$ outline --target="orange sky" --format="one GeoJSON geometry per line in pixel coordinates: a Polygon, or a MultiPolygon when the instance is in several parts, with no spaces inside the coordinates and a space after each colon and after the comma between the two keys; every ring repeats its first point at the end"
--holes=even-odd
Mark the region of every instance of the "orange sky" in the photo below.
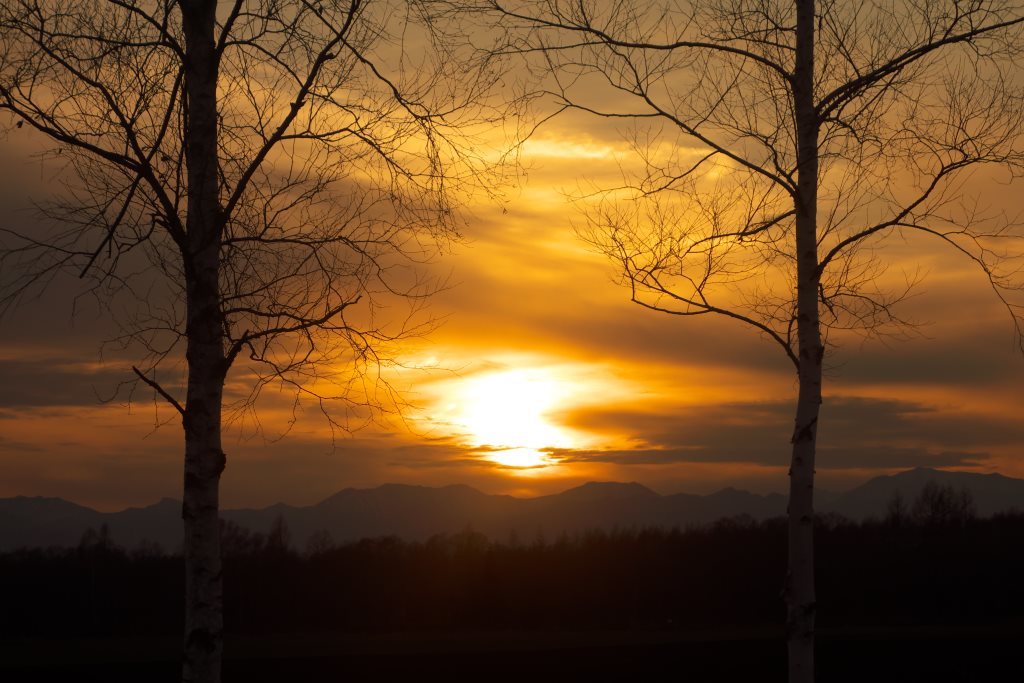
{"type": "MultiPolygon", "coordinates": [[[[406,369],[388,374],[412,404],[398,418],[331,440],[324,420],[308,407],[281,439],[290,398],[268,398],[258,434],[249,420],[227,430],[223,502],[227,507],[313,503],[344,487],[367,487],[389,482],[429,484],[467,483],[489,492],[528,495],[555,492],[591,479],[638,481],[660,492],[708,492],[728,485],[759,491],[784,491],[796,382],[792,367],[780,351],[743,326],[724,320],[672,318],[631,305],[610,264],[585,248],[573,233],[578,211],[566,198],[583,182],[615,180],[627,151],[617,132],[576,116],[550,122],[523,151],[528,172],[504,200],[469,205],[466,241],[429,267],[454,285],[434,298],[430,311],[445,323],[430,335],[398,350],[406,369]]],[[[842,490],[878,474],[921,465],[1023,475],[1024,358],[1015,349],[1011,323],[979,273],[943,250],[924,242],[894,245],[893,263],[927,273],[919,295],[904,306],[907,314],[924,323],[908,341],[882,341],[839,337],[840,348],[828,358],[818,472],[821,487],[842,490]]],[[[113,335],[109,313],[85,299],[72,317],[75,282],[68,277],[0,322],[0,495],[54,495],[108,510],[180,496],[182,436],[177,420],[142,389],[104,405],[98,402],[130,378],[125,359],[99,356],[100,341],[113,335]]],[[[51,175],[27,154],[31,146],[13,137],[0,143],[0,221],[15,226],[33,220],[28,199],[44,197],[51,175]]],[[[992,203],[1014,205],[1018,186],[993,186],[992,203]]]]}

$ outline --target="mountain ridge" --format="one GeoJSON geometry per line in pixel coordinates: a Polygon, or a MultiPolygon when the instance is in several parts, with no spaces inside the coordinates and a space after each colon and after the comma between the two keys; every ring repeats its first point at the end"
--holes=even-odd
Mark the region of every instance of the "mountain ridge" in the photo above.
{"type": "MultiPolygon", "coordinates": [[[[302,547],[312,535],[326,531],[338,543],[376,536],[396,536],[409,540],[423,540],[440,533],[451,533],[470,528],[495,539],[580,532],[596,528],[665,527],[707,524],[725,517],[746,515],[758,520],[784,515],[787,501],[781,493],[759,494],[731,487],[706,495],[683,493],[662,495],[637,482],[588,482],[557,494],[528,498],[488,494],[462,483],[438,487],[408,484],[385,484],[372,488],[345,488],[308,507],[277,503],[263,508],[222,509],[223,519],[253,532],[266,533],[279,516],[285,521],[295,542],[302,547]]],[[[20,496],[0,499],[0,552],[22,547],[75,546],[87,529],[106,525],[114,542],[133,548],[145,541],[156,542],[169,551],[181,546],[180,502],[166,497],[149,506],[128,508],[118,512],[101,512],[60,498],[20,496]]],[[[999,475],[916,468],[892,475],[881,475],[843,494],[823,493],[819,497],[819,513],[837,513],[855,520],[884,515],[886,503],[898,492],[909,505],[929,481],[971,491],[979,515],[986,516],[1013,508],[1024,510],[1024,480],[999,475]]]]}

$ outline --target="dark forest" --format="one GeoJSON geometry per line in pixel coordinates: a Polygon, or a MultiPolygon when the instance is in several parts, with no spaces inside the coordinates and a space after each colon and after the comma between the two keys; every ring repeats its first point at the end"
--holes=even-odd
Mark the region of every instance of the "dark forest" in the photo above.
{"type": "MultiPolygon", "coordinates": [[[[312,538],[305,549],[294,548],[283,523],[267,534],[255,534],[234,525],[225,525],[225,616],[228,635],[430,632],[529,632],[537,635],[571,632],[677,632],[726,641],[757,632],[781,637],[784,609],[780,593],[785,563],[785,520],[781,518],[760,522],[742,516],[687,530],[631,529],[557,537],[489,539],[469,529],[419,543],[384,537],[337,545],[325,534],[312,538]]],[[[858,523],[836,516],[819,519],[817,543],[823,633],[849,634],[906,629],[956,636],[975,627],[1013,634],[1024,624],[1024,545],[1024,512],[977,518],[968,495],[932,485],[913,504],[894,499],[885,518],[858,523]]],[[[0,556],[4,608],[0,621],[3,638],[72,638],[176,635],[181,629],[182,557],[151,545],[126,552],[102,530],[87,532],[76,549],[24,549],[0,556]]]]}

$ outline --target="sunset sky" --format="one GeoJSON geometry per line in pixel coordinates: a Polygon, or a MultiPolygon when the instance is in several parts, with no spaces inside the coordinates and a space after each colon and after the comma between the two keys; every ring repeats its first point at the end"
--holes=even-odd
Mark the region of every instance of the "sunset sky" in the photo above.
{"type": "MultiPolygon", "coordinates": [[[[222,486],[225,507],[313,503],[344,487],[370,487],[388,482],[434,485],[466,483],[488,492],[527,496],[557,492],[590,480],[638,481],[661,493],[708,492],[730,486],[761,492],[785,490],[796,380],[792,366],[779,349],[740,324],[724,320],[676,318],[640,309],[617,282],[614,267],[575,237],[579,209],[566,198],[588,183],[614,182],[630,157],[621,133],[612,127],[580,115],[552,119],[523,149],[523,177],[499,199],[480,199],[468,207],[465,240],[428,267],[452,285],[434,298],[428,313],[444,321],[430,336],[407,343],[396,356],[408,369],[388,373],[410,404],[401,415],[333,440],[323,418],[308,407],[282,439],[289,401],[261,416],[263,430],[255,434],[251,421],[229,429],[224,439],[228,462],[222,486]]],[[[876,475],[924,465],[1024,477],[1024,359],[1016,348],[1011,321],[979,271],[948,250],[923,241],[895,245],[890,268],[924,273],[917,296],[904,304],[904,314],[920,323],[907,340],[881,340],[839,335],[828,359],[817,471],[821,488],[843,490],[876,475]]],[[[140,387],[129,404],[117,384],[131,379],[130,360],[100,349],[102,341],[117,334],[109,316],[88,299],[73,304],[77,283],[69,276],[0,322],[0,495],[58,496],[105,510],[149,504],[162,497],[181,497],[182,435],[177,419],[140,387]]],[[[12,136],[0,142],[0,221],[21,228],[35,220],[30,205],[60,179],[32,156],[32,139],[12,136]]],[[[1021,188],[991,183],[992,204],[1013,207],[1021,188]]]]}

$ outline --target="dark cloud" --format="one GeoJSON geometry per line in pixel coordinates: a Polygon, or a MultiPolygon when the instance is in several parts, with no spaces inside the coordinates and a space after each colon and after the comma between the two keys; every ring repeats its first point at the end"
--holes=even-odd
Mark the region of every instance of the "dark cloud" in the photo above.
{"type": "Polygon", "coordinates": [[[973,413],[956,406],[940,407],[906,401],[848,397],[827,398],[822,408],[822,422],[818,436],[824,446],[831,447],[835,444],[851,444],[882,445],[896,443],[908,445],[924,443],[943,449],[971,450],[1015,445],[1024,442],[1024,425],[1021,421],[973,413]]]}
{"type": "Polygon", "coordinates": [[[702,448],[666,448],[660,449],[643,448],[624,450],[588,450],[552,449],[548,451],[552,457],[563,463],[568,464],[584,462],[589,463],[606,463],[622,465],[663,465],[702,462],[722,462],[721,458],[702,448]]]}
{"type": "Polygon", "coordinates": [[[105,401],[128,396],[123,383],[133,380],[128,368],[94,367],[49,361],[24,361],[0,360],[0,407],[17,408],[64,406],[95,406],[105,401]]]}
{"type": "MultiPolygon", "coordinates": [[[[783,465],[777,458],[768,458],[768,453],[755,447],[747,449],[745,453],[725,452],[709,448],[689,448],[640,449],[632,450],[579,450],[559,449],[550,451],[551,455],[562,464],[585,463],[604,463],[620,465],[669,465],[702,463],[770,465],[783,465]]],[[[831,448],[825,447],[818,450],[819,467],[828,469],[943,467],[975,465],[987,458],[986,453],[958,452],[953,451],[932,452],[924,448],[891,448],[873,449],[831,448]]]]}
{"type": "Polygon", "coordinates": [[[0,451],[7,451],[15,453],[22,453],[43,452],[42,448],[36,444],[10,439],[0,435],[0,451]]]}
{"type": "Polygon", "coordinates": [[[988,453],[981,451],[937,451],[924,447],[865,447],[861,448],[843,447],[836,448],[827,446],[819,449],[817,455],[818,467],[826,469],[851,469],[874,468],[881,469],[898,468],[975,466],[984,463],[989,457],[988,453]]]}
{"type": "Polygon", "coordinates": [[[975,387],[1024,380],[1024,360],[1013,343],[1011,326],[1007,320],[1004,330],[988,325],[980,325],[959,329],[936,329],[933,338],[916,338],[889,344],[873,341],[863,344],[849,343],[834,351],[827,359],[827,377],[851,382],[870,383],[932,385],[975,387]]]}
{"type": "MultiPolygon", "coordinates": [[[[1017,421],[960,414],[913,402],[855,397],[829,397],[822,408],[817,465],[819,469],[934,467],[976,465],[989,459],[988,448],[1017,444],[1024,440],[1024,426],[1017,421]]],[[[592,410],[567,416],[567,423],[579,428],[627,435],[638,446],[634,448],[551,451],[564,462],[599,462],[626,465],[697,463],[736,463],[779,466],[788,462],[793,403],[788,401],[719,404],[658,413],[638,410],[592,410]]]]}

